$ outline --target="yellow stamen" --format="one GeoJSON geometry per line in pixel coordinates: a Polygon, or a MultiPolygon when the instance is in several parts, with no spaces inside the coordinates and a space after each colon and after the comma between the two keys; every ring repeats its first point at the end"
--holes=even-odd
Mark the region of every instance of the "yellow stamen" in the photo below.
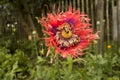
{"type": "Polygon", "coordinates": [[[61,33],[62,37],[65,38],[70,38],[72,35],[72,31],[66,27],[64,27],[61,33]]]}

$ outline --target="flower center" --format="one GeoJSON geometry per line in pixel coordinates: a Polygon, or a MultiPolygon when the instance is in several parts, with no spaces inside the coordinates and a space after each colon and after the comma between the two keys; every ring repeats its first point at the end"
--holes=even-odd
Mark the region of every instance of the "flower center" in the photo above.
{"type": "Polygon", "coordinates": [[[62,37],[66,39],[70,38],[72,35],[72,31],[67,27],[63,27],[63,30],[61,32],[62,37]]]}
{"type": "Polygon", "coordinates": [[[65,48],[69,47],[74,46],[78,43],[80,42],[80,37],[77,35],[72,33],[72,29],[70,25],[67,23],[65,23],[61,25],[56,29],[60,30],[56,33],[55,37],[59,47],[64,48],[65,48]]]}

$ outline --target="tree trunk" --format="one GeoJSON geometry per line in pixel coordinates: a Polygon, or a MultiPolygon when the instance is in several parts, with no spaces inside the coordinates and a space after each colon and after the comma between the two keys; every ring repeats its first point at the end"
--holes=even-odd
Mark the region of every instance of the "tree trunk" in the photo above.
{"type": "Polygon", "coordinates": [[[86,12],[85,11],[84,6],[84,0],[80,1],[82,2],[82,13],[86,12]]]}
{"type": "Polygon", "coordinates": [[[89,0],[86,0],[86,12],[89,16],[89,0]]]}
{"type": "Polygon", "coordinates": [[[30,12],[28,8],[28,6],[24,0],[19,1],[19,0],[16,1],[15,2],[14,0],[13,5],[16,9],[18,16],[17,16],[19,20],[20,23],[21,21],[21,28],[23,28],[28,38],[30,34],[32,37],[32,33],[33,31],[37,33],[35,33],[37,39],[38,37],[38,31],[37,31],[35,26],[34,25],[34,21],[33,23],[32,16],[31,17],[30,12]]]}
{"type": "Polygon", "coordinates": [[[96,4],[96,18],[97,22],[96,20],[97,30],[101,32],[99,34],[100,38],[98,42],[98,51],[97,49],[98,53],[103,53],[103,49],[104,45],[103,47],[104,40],[103,42],[104,33],[103,20],[103,15],[104,5],[104,1],[102,0],[95,0],[97,1],[96,4]]]}
{"type": "Polygon", "coordinates": [[[90,14],[92,22],[92,26],[94,29],[94,18],[95,20],[94,16],[95,18],[94,13],[94,3],[93,2],[95,1],[91,0],[90,10],[91,12],[91,16],[90,14]]]}
{"type": "MultiPolygon", "coordinates": [[[[37,40],[38,38],[38,33],[36,29],[31,15],[28,13],[27,16],[28,22],[28,26],[30,26],[32,34],[34,32],[36,32],[35,37],[36,35],[37,40]]],[[[24,2],[23,4],[25,8],[25,11],[28,12],[29,12],[29,10],[27,4],[24,2]]]]}
{"type": "Polygon", "coordinates": [[[118,20],[117,19],[118,23],[118,47],[120,50],[120,0],[118,0],[117,5],[117,18],[118,20]]]}
{"type": "Polygon", "coordinates": [[[109,44],[110,40],[110,33],[109,22],[109,18],[110,20],[109,15],[109,2],[110,1],[106,0],[106,7],[105,5],[106,9],[105,8],[106,12],[106,28],[107,26],[106,32],[107,40],[107,44],[109,44]]]}
{"type": "Polygon", "coordinates": [[[114,0],[111,0],[111,23],[110,21],[111,24],[109,25],[112,25],[110,29],[111,31],[111,39],[113,42],[114,38],[114,32],[113,34],[114,30],[114,0]]]}

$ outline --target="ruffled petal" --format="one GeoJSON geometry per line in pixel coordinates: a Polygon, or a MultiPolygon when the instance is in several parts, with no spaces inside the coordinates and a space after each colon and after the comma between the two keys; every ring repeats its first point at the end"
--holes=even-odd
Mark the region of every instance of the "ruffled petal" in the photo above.
{"type": "MultiPolygon", "coordinates": [[[[47,57],[50,52],[50,48],[54,46],[55,48],[55,53],[56,51],[55,55],[59,54],[64,58],[65,58],[69,55],[70,55],[74,58],[76,58],[76,57],[84,55],[83,51],[88,48],[88,47],[94,39],[99,39],[98,33],[100,32],[93,33],[93,29],[90,26],[92,25],[88,22],[90,22],[90,18],[85,14],[81,14],[79,10],[73,10],[71,6],[70,5],[68,11],[59,13],[52,13],[54,14],[50,13],[46,15],[48,16],[46,18],[44,17],[40,19],[41,24],[47,29],[42,31],[48,35],[50,36],[47,38],[45,38],[46,45],[48,48],[47,57]],[[77,35],[78,37],[74,37],[77,38],[79,37],[79,42],[78,41],[75,45],[71,46],[71,45],[69,46],[69,41],[67,42],[68,46],[66,47],[61,48],[61,47],[57,41],[58,40],[60,40],[58,39],[62,37],[57,37],[57,39],[56,39],[56,35],[59,31],[59,29],[58,28],[62,26],[59,26],[65,23],[68,23],[69,24],[71,28],[72,34],[77,35]]],[[[69,39],[63,39],[64,41],[69,39]]],[[[57,36],[61,36],[62,35],[57,35],[57,36]]],[[[77,40],[75,39],[70,39],[73,40],[77,40]]],[[[74,43],[73,41],[71,42],[70,43],[74,43]]]]}

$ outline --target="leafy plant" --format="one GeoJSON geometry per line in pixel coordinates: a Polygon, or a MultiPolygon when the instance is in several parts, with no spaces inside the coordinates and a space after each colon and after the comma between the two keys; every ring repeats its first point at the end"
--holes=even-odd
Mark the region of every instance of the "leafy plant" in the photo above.
{"type": "MultiPolygon", "coordinates": [[[[119,68],[120,70],[120,65],[119,53],[114,53],[110,50],[103,54],[98,54],[93,52],[91,47],[88,53],[84,56],[83,57],[74,59],[70,56],[67,57],[67,59],[64,59],[59,56],[58,55],[55,59],[54,56],[54,48],[52,48],[49,56],[47,57],[45,57],[46,50],[43,47],[37,48],[36,43],[36,41],[31,42],[26,40],[22,42],[16,50],[12,53],[11,52],[9,47],[12,41],[6,42],[6,46],[3,47],[3,45],[0,46],[0,80],[67,80],[65,79],[70,80],[119,80],[120,73],[119,68]]],[[[42,44],[41,42],[40,44],[42,44]]]]}

